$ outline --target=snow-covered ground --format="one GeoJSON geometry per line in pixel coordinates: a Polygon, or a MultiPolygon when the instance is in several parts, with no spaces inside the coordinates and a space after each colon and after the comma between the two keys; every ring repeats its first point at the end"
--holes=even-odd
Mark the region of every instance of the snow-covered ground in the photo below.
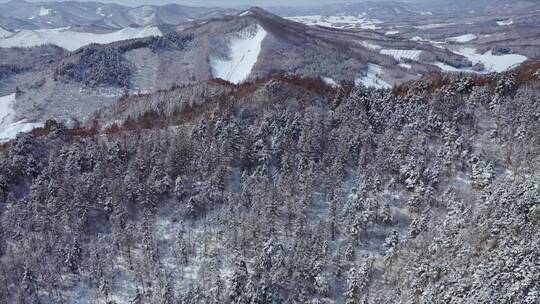
{"type": "Polygon", "coordinates": [[[0,28],[0,38],[5,38],[13,34],[13,33],[1,27],[0,28]]]}
{"type": "Polygon", "coordinates": [[[361,41],[363,42],[360,42],[360,45],[369,49],[376,50],[380,50],[381,48],[381,46],[374,44],[370,42],[365,41],[361,41]]]}
{"type": "Polygon", "coordinates": [[[445,42],[431,40],[423,38],[419,36],[416,36],[409,39],[412,41],[419,42],[428,43],[438,48],[444,49],[445,42]]]}
{"type": "Polygon", "coordinates": [[[455,52],[462,55],[469,59],[473,64],[481,63],[484,64],[486,72],[502,72],[514,67],[527,60],[528,58],[522,55],[516,54],[494,55],[491,50],[483,54],[477,53],[476,49],[472,48],[464,48],[459,51],[455,52]]]}
{"type": "Polygon", "coordinates": [[[422,52],[421,50],[412,50],[392,49],[383,49],[379,52],[384,55],[388,55],[393,57],[397,60],[401,60],[402,58],[414,60],[418,60],[422,52]]]}
{"type": "Polygon", "coordinates": [[[30,47],[48,44],[53,44],[64,48],[71,51],[75,50],[83,46],[93,43],[105,44],[117,41],[152,36],[162,36],[161,31],[156,27],[135,28],[129,27],[114,32],[103,34],[73,31],[68,28],[29,30],[22,30],[9,37],[0,40],[0,47],[30,47]]]}
{"type": "Polygon", "coordinates": [[[245,10],[247,11],[244,11],[237,16],[247,16],[251,14],[252,14],[250,10],[245,10]]]}
{"type": "Polygon", "coordinates": [[[339,86],[336,81],[335,82],[332,78],[326,77],[321,77],[322,81],[326,84],[330,86],[338,87],[339,86]]]}
{"type": "Polygon", "coordinates": [[[52,13],[52,9],[47,8],[43,7],[41,7],[39,12],[39,16],[47,16],[51,14],[52,13]]]}
{"type": "Polygon", "coordinates": [[[449,72],[464,72],[477,73],[477,72],[468,68],[462,69],[456,68],[442,62],[435,62],[434,65],[439,67],[441,70],[449,72]]]}
{"type": "Polygon", "coordinates": [[[477,39],[477,36],[474,34],[466,34],[449,38],[446,40],[459,43],[463,43],[471,41],[477,39]]]}
{"type": "Polygon", "coordinates": [[[395,35],[399,33],[399,31],[395,30],[389,30],[391,31],[387,31],[386,30],[385,35],[395,35]]]}
{"type": "Polygon", "coordinates": [[[229,53],[229,59],[214,58],[210,57],[210,64],[212,69],[212,73],[215,78],[220,78],[237,84],[243,82],[249,75],[258,58],[261,48],[261,44],[268,33],[259,25],[257,25],[256,32],[244,37],[235,39],[230,42],[229,53]]]}
{"type": "Polygon", "coordinates": [[[347,15],[325,16],[320,15],[300,16],[287,17],[285,18],[293,21],[302,23],[308,25],[316,25],[328,27],[341,28],[350,28],[375,29],[379,28],[377,25],[382,23],[382,21],[368,17],[366,13],[364,13],[356,16],[352,15],[347,15]]]}
{"type": "Polygon", "coordinates": [[[513,20],[512,19],[508,19],[508,20],[497,21],[497,24],[500,26],[505,26],[513,24],[513,20]]]}
{"type": "Polygon", "coordinates": [[[413,28],[420,29],[432,29],[444,27],[451,25],[451,23],[434,23],[436,24],[431,24],[416,26],[413,28]]]}
{"type": "Polygon", "coordinates": [[[128,12],[129,17],[137,24],[145,26],[150,25],[156,21],[157,17],[155,8],[151,7],[152,6],[144,5],[146,6],[137,7],[133,9],[128,12]]]}
{"type": "Polygon", "coordinates": [[[444,71],[459,72],[482,73],[502,72],[506,71],[518,65],[527,60],[527,56],[516,54],[494,55],[491,50],[483,54],[477,53],[477,50],[473,48],[464,48],[453,52],[462,55],[471,61],[473,65],[481,63],[485,66],[484,70],[479,72],[473,70],[469,68],[459,69],[441,62],[433,63],[444,71]]]}
{"type": "Polygon", "coordinates": [[[15,93],[5,96],[0,97],[0,142],[4,142],[9,140],[15,137],[18,133],[30,131],[34,128],[43,126],[41,123],[29,123],[24,120],[18,121],[14,121],[14,112],[13,105],[15,101],[15,93]]]}
{"type": "Polygon", "coordinates": [[[398,64],[399,66],[407,69],[411,69],[413,67],[409,64],[403,63],[398,64]]]}
{"type": "Polygon", "coordinates": [[[367,87],[384,88],[391,88],[392,86],[383,80],[384,73],[382,67],[376,64],[368,63],[368,70],[366,76],[356,79],[355,82],[356,85],[362,84],[367,87]]]}

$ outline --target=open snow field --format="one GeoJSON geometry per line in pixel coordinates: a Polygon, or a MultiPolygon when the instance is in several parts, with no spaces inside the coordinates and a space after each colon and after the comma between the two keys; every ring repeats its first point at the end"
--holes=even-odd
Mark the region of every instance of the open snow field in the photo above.
{"type": "Polygon", "coordinates": [[[473,65],[480,63],[484,65],[484,70],[479,72],[469,68],[459,69],[440,62],[434,64],[439,67],[444,71],[457,72],[483,73],[504,72],[520,64],[528,59],[527,57],[519,54],[514,54],[494,55],[492,51],[489,51],[482,54],[478,53],[476,49],[472,48],[463,48],[453,52],[464,56],[471,61],[473,65]]]}
{"type": "Polygon", "coordinates": [[[388,55],[393,57],[397,60],[405,59],[418,60],[422,52],[421,50],[412,50],[392,49],[383,49],[379,52],[384,55],[388,55]]]}
{"type": "Polygon", "coordinates": [[[73,31],[68,28],[33,30],[22,30],[4,39],[0,39],[0,47],[30,47],[48,44],[53,44],[59,46],[68,50],[73,51],[81,47],[92,43],[105,44],[117,41],[152,36],[162,36],[161,31],[156,27],[135,28],[129,27],[114,32],[103,34],[73,31]]]}
{"type": "Polygon", "coordinates": [[[384,73],[382,67],[376,64],[368,63],[368,70],[366,76],[356,79],[355,84],[357,85],[362,84],[367,87],[384,88],[391,88],[392,86],[383,80],[384,73]]]}
{"type": "Polygon", "coordinates": [[[249,36],[235,39],[230,42],[230,54],[228,59],[214,58],[210,58],[210,62],[213,76],[216,78],[220,78],[237,84],[243,82],[250,74],[253,67],[257,61],[261,49],[261,45],[267,33],[259,24],[254,34],[249,36]]]}
{"type": "Polygon", "coordinates": [[[0,38],[5,38],[13,34],[13,33],[1,27],[0,28],[0,38]]]}
{"type": "Polygon", "coordinates": [[[465,34],[460,36],[452,37],[448,38],[447,40],[452,42],[463,43],[471,41],[477,39],[477,36],[474,34],[465,34]]]}
{"type": "Polygon", "coordinates": [[[15,93],[9,95],[0,97],[0,142],[4,142],[9,140],[15,137],[18,133],[30,131],[34,128],[42,126],[42,123],[29,123],[24,120],[18,121],[14,121],[14,113],[13,104],[15,101],[15,93]]]}

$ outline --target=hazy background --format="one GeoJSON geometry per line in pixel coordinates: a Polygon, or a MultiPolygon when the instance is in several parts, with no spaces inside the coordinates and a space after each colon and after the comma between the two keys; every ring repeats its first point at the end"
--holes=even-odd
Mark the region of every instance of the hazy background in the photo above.
{"type": "MultiPolygon", "coordinates": [[[[221,7],[236,6],[294,6],[319,5],[341,3],[370,2],[366,0],[308,0],[96,0],[96,2],[118,3],[124,5],[135,6],[147,4],[152,5],[159,5],[173,3],[191,6],[217,6],[221,7]]],[[[397,2],[424,2],[427,0],[397,0],[397,2]]],[[[53,0],[25,0],[28,2],[47,2],[53,0]]],[[[383,2],[380,0],[370,0],[373,2],[383,2]]],[[[8,0],[0,0],[0,3],[10,1],[8,0]]],[[[11,0],[14,1],[23,1],[21,0],[11,0]]]]}

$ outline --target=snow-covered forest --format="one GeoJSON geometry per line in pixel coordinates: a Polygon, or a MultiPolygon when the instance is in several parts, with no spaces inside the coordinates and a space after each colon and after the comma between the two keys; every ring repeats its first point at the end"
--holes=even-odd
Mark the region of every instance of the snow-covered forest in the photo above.
{"type": "MultiPolygon", "coordinates": [[[[169,93],[169,105],[160,104],[107,127],[100,116],[90,125],[73,130],[53,121],[2,146],[0,161],[0,303],[458,303],[539,303],[540,293],[540,135],[539,81],[522,81],[511,72],[491,77],[446,76],[437,80],[422,80],[390,91],[347,86],[331,87],[315,80],[269,79],[239,86],[209,82],[193,97],[206,98],[220,86],[227,86],[205,103],[194,101],[181,107],[181,93],[190,87],[173,88],[169,93]]],[[[121,101],[136,109],[138,96],[121,101]]]]}

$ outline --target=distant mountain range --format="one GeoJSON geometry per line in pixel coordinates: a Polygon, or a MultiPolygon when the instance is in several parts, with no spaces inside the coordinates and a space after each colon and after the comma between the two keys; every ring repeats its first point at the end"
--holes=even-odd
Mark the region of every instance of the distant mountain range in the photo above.
{"type": "MultiPolygon", "coordinates": [[[[236,15],[196,22],[186,27],[182,25],[172,31],[150,37],[84,46],[67,54],[48,55],[49,60],[35,65],[33,59],[17,59],[18,49],[0,49],[1,57],[13,59],[1,63],[9,66],[4,77],[0,79],[0,87],[7,93],[18,90],[17,99],[19,118],[42,121],[54,117],[62,120],[81,119],[103,106],[117,100],[126,93],[152,92],[173,86],[218,78],[234,83],[239,83],[265,77],[269,75],[296,75],[322,79],[329,84],[354,83],[386,88],[438,70],[436,66],[419,61],[398,65],[398,58],[412,55],[429,61],[439,57],[449,61],[466,61],[465,57],[428,45],[420,45],[416,42],[397,39],[377,32],[351,32],[328,28],[314,27],[287,20],[258,8],[253,8],[236,15]],[[397,47],[414,51],[392,51],[397,47]],[[71,106],[66,108],[66,99],[71,106]]],[[[48,48],[43,47],[33,49],[33,58],[52,53],[48,48]]],[[[83,37],[85,33],[69,32],[73,40],[83,37]]]]}
{"type": "Polygon", "coordinates": [[[238,12],[233,9],[207,8],[190,7],[174,4],[160,6],[148,5],[136,7],[129,7],[116,4],[93,2],[29,2],[17,0],[4,3],[0,3],[0,27],[7,29],[36,29],[66,27],[89,26],[112,28],[123,28],[129,26],[145,26],[163,24],[177,24],[197,19],[204,19],[222,16],[238,12]]]}

